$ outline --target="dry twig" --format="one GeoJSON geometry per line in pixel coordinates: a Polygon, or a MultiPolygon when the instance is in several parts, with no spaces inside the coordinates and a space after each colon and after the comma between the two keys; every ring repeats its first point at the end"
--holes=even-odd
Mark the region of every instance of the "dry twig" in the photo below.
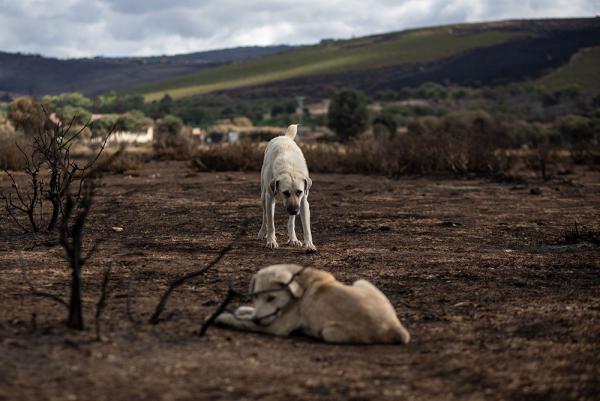
{"type": "Polygon", "coordinates": [[[149,320],[149,323],[156,324],[160,321],[160,316],[163,311],[170,296],[173,291],[190,280],[195,278],[203,274],[218,263],[233,247],[238,240],[246,234],[248,223],[247,221],[242,227],[240,232],[227,246],[223,248],[215,258],[204,267],[196,271],[187,274],[171,282],[159,301],[152,315],[149,320]]]}
{"type": "Polygon", "coordinates": [[[108,284],[110,280],[111,268],[110,267],[106,268],[103,274],[101,285],[101,292],[100,296],[96,305],[95,320],[95,324],[96,338],[99,342],[101,339],[100,329],[101,317],[103,312],[106,306],[106,301],[109,293],[108,284]]]}
{"type": "Polygon", "coordinates": [[[22,273],[24,280],[30,288],[31,293],[35,296],[49,299],[59,304],[68,309],[69,305],[63,299],[58,296],[54,294],[37,290],[33,284],[30,280],[27,274],[26,268],[24,262],[22,252],[19,252],[19,262],[22,273]]]}

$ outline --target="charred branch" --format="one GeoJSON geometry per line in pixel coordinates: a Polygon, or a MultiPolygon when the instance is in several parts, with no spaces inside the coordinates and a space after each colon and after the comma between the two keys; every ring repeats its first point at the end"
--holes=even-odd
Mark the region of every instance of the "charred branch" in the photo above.
{"type": "Polygon", "coordinates": [[[156,324],[160,321],[160,317],[172,292],[179,287],[191,280],[202,275],[218,263],[233,247],[238,240],[243,236],[244,236],[247,230],[248,222],[246,222],[238,235],[225,247],[219,252],[217,256],[204,267],[196,271],[187,274],[171,282],[165,292],[164,292],[155,308],[153,313],[149,320],[149,323],[156,324]]]}
{"type": "Polygon", "coordinates": [[[86,185],[84,196],[79,203],[79,208],[74,219],[74,223],[70,226],[70,218],[74,211],[75,203],[73,197],[69,196],[67,198],[60,231],[60,242],[64,249],[66,256],[69,261],[71,272],[71,291],[69,305],[69,313],[67,321],[67,326],[77,330],[84,330],[83,312],[83,308],[81,296],[81,268],[85,263],[81,251],[83,235],[83,228],[91,207],[93,195],[93,189],[91,184],[86,185]]]}

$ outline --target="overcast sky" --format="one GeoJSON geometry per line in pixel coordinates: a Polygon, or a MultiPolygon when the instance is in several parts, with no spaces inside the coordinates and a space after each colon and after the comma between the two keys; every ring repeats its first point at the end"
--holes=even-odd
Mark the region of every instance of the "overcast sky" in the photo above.
{"type": "Polygon", "coordinates": [[[450,23],[483,21],[516,18],[531,18],[593,16],[600,14],[600,0],[400,0],[396,1],[380,0],[295,0],[221,0],[217,1],[181,0],[0,0],[0,50],[15,52],[34,53],[63,58],[103,55],[110,56],[174,54],[238,46],[284,44],[312,44],[323,38],[347,38],[408,28],[450,23]]]}

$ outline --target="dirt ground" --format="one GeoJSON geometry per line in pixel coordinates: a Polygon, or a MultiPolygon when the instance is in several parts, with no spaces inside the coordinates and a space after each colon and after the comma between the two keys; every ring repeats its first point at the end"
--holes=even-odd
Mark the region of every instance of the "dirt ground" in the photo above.
{"type": "Polygon", "coordinates": [[[86,331],[77,334],[64,328],[65,309],[51,301],[33,297],[22,276],[17,250],[24,249],[23,258],[32,282],[40,289],[66,296],[69,277],[61,248],[51,241],[33,241],[12,228],[5,217],[0,223],[0,400],[467,400],[597,400],[600,389],[600,247],[584,242],[566,244],[560,236],[575,223],[597,230],[600,226],[600,172],[581,171],[564,179],[540,185],[541,195],[530,194],[530,186],[477,180],[409,178],[394,181],[383,177],[317,174],[310,194],[316,255],[285,246],[285,214],[278,208],[277,227],[280,250],[268,250],[255,238],[260,225],[258,173],[195,173],[185,162],[148,163],[137,177],[113,175],[99,179],[85,239],[87,250],[94,241],[103,241],[83,272],[86,331]],[[277,338],[212,327],[202,339],[192,334],[223,297],[231,278],[238,289],[245,289],[252,274],[261,267],[278,262],[294,262],[328,270],[346,284],[365,277],[387,294],[413,339],[408,346],[334,346],[301,337],[277,338]],[[250,231],[216,267],[172,295],[160,324],[130,323],[126,313],[127,294],[132,294],[132,312],[138,320],[146,321],[169,281],[204,265],[235,237],[245,220],[250,218],[250,231]],[[102,340],[96,342],[93,321],[103,268],[113,265],[108,305],[102,320],[102,340]],[[124,232],[113,232],[112,226],[123,226],[124,232]]]}

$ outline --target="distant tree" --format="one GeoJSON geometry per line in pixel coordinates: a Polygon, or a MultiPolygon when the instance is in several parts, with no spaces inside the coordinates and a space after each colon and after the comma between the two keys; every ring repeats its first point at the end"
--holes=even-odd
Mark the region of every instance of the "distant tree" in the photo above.
{"type": "Polygon", "coordinates": [[[47,118],[42,106],[31,97],[20,97],[9,103],[7,116],[16,129],[20,129],[27,135],[31,136],[36,134],[44,128],[47,118]]]}
{"type": "Polygon", "coordinates": [[[447,98],[448,94],[447,89],[443,86],[436,83],[431,82],[427,82],[419,87],[418,92],[418,96],[425,99],[443,99],[447,98]]]}
{"type": "Polygon", "coordinates": [[[64,107],[69,106],[77,108],[90,109],[92,106],[92,101],[88,98],[79,93],[74,92],[72,93],[66,93],[55,96],[44,96],[42,100],[43,104],[47,106],[49,110],[56,111],[64,107]]]}
{"type": "Polygon", "coordinates": [[[390,136],[395,136],[397,129],[397,125],[396,121],[394,117],[391,113],[386,113],[384,112],[376,117],[373,121],[372,125],[374,127],[378,125],[385,127],[388,131],[390,136]]]}
{"type": "Polygon", "coordinates": [[[289,100],[291,101],[287,101],[285,105],[285,109],[286,113],[291,114],[295,113],[296,112],[297,102],[294,100],[289,100]]]}
{"type": "Polygon", "coordinates": [[[352,137],[358,135],[366,129],[368,122],[367,100],[361,92],[354,90],[342,90],[334,95],[331,101],[328,112],[328,126],[335,132],[342,142],[346,142],[352,137]]]}
{"type": "Polygon", "coordinates": [[[120,131],[136,132],[140,132],[144,130],[145,122],[145,116],[143,112],[138,110],[132,110],[121,115],[117,118],[116,123],[116,129],[120,131]]]}
{"type": "Polygon", "coordinates": [[[156,124],[156,132],[158,137],[166,139],[171,138],[177,137],[181,132],[183,125],[183,121],[179,117],[171,115],[166,115],[166,116],[158,120],[156,124]]]}
{"type": "Polygon", "coordinates": [[[173,101],[172,97],[168,94],[165,94],[159,101],[157,106],[157,110],[161,117],[166,115],[171,114],[173,106],[173,101]]]}
{"type": "Polygon", "coordinates": [[[127,95],[112,93],[101,95],[94,99],[92,106],[93,111],[103,113],[124,113],[131,110],[144,110],[145,106],[144,98],[142,95],[132,94],[125,94],[127,95]]]}
{"type": "Polygon", "coordinates": [[[600,108],[600,94],[597,94],[592,100],[592,105],[593,107],[600,108]]]}
{"type": "Polygon", "coordinates": [[[104,116],[104,117],[97,119],[92,122],[89,127],[91,130],[92,137],[105,137],[113,128],[113,126],[116,131],[116,118],[104,116]]]}
{"type": "Polygon", "coordinates": [[[396,95],[397,100],[404,100],[409,99],[415,97],[415,89],[411,88],[403,87],[397,93],[397,97],[396,95]]]}
{"type": "Polygon", "coordinates": [[[594,120],[578,115],[568,115],[558,118],[555,124],[560,134],[561,139],[568,144],[578,144],[593,141],[597,141],[600,135],[595,127],[594,120]]]}
{"type": "Polygon", "coordinates": [[[275,117],[285,112],[285,108],[280,104],[276,104],[272,106],[271,111],[271,116],[274,117],[275,117]]]}
{"type": "Polygon", "coordinates": [[[92,111],[100,113],[109,113],[113,112],[114,104],[116,100],[116,95],[113,91],[103,95],[99,95],[94,98],[92,104],[92,111]]]}
{"type": "Polygon", "coordinates": [[[124,113],[131,110],[143,110],[145,103],[143,95],[134,95],[119,95],[116,99],[113,108],[110,112],[117,113],[124,113]]]}
{"type": "Polygon", "coordinates": [[[56,115],[60,118],[63,124],[70,124],[72,121],[74,125],[84,125],[88,123],[91,119],[91,113],[86,109],[79,107],[67,105],[61,108],[56,111],[56,115]]]}
{"type": "Polygon", "coordinates": [[[396,99],[398,95],[394,90],[384,90],[379,91],[375,94],[375,98],[378,100],[387,101],[391,101],[396,99]]]}
{"type": "Polygon", "coordinates": [[[236,112],[234,108],[232,107],[225,107],[225,108],[221,110],[220,117],[224,119],[236,117],[236,112]]]}

